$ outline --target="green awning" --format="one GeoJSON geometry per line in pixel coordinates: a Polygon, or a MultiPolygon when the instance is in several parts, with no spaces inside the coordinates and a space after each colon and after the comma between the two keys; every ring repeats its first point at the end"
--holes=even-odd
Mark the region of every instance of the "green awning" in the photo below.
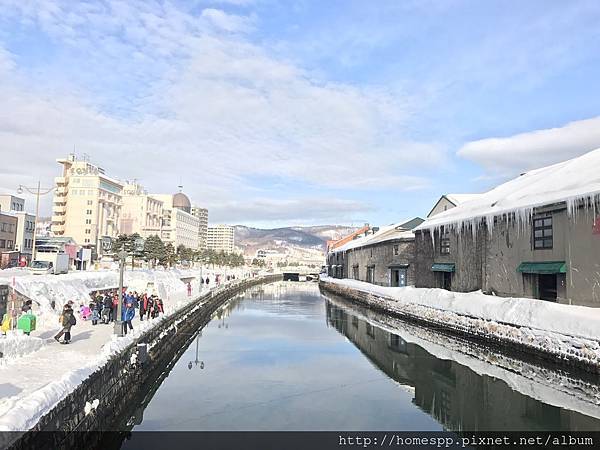
{"type": "Polygon", "coordinates": [[[566,263],[563,261],[556,261],[554,262],[522,262],[517,269],[517,272],[535,274],[547,274],[566,273],[566,263]]]}
{"type": "Polygon", "coordinates": [[[431,270],[437,272],[454,272],[455,270],[455,264],[453,263],[434,263],[432,266],[431,270]]]}

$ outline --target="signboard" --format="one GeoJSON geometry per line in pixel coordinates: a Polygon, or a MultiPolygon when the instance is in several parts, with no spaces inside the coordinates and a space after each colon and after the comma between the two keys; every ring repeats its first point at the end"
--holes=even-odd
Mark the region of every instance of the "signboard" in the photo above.
{"type": "Polygon", "coordinates": [[[112,252],[112,243],[113,241],[111,237],[107,236],[103,236],[100,243],[101,247],[103,253],[108,253],[112,252]]]}
{"type": "Polygon", "coordinates": [[[136,239],[134,245],[134,254],[139,255],[143,254],[144,250],[144,246],[145,242],[144,238],[140,237],[136,239]]]}

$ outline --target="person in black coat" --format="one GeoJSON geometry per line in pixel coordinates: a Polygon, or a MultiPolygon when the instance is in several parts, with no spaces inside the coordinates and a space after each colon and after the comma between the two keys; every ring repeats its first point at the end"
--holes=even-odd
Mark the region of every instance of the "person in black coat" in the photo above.
{"type": "Polygon", "coordinates": [[[102,317],[102,323],[107,324],[112,320],[112,298],[108,293],[104,296],[103,300],[102,317]]]}

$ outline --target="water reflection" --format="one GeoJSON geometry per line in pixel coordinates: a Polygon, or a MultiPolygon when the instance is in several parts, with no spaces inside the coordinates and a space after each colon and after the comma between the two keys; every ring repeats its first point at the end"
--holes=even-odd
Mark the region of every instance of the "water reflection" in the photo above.
{"type": "MultiPolygon", "coordinates": [[[[414,332],[386,317],[376,317],[334,299],[326,300],[312,283],[282,282],[251,289],[216,310],[211,321],[191,343],[150,398],[143,412],[136,415],[134,430],[439,430],[599,430],[599,422],[594,416],[551,405],[553,399],[567,394],[538,382],[527,382],[522,372],[534,373],[566,388],[574,386],[582,393],[594,393],[594,383],[578,383],[515,361],[500,377],[497,365],[506,363],[492,352],[472,353],[475,357],[459,359],[448,357],[449,352],[462,358],[468,349],[465,343],[447,341],[429,345],[424,336],[433,342],[438,336],[434,330],[414,332]],[[395,332],[386,331],[386,324],[392,324],[395,332]],[[493,357],[497,364],[489,364],[493,357]]],[[[581,394],[574,410],[587,412],[596,407],[581,394]]]]}
{"type": "Polygon", "coordinates": [[[545,430],[600,430],[600,421],[596,418],[547,404],[513,390],[503,380],[485,375],[480,375],[469,368],[454,361],[435,357],[416,344],[408,342],[400,336],[377,327],[329,301],[326,308],[328,323],[345,336],[382,371],[413,393],[412,402],[437,420],[445,429],[478,431],[545,430]]]}

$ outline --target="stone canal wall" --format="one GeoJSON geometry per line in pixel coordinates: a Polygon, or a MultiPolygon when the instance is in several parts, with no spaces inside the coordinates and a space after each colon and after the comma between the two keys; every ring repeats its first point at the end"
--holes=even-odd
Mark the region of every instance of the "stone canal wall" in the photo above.
{"type": "Polygon", "coordinates": [[[563,368],[600,374],[600,360],[598,356],[600,344],[597,340],[563,335],[546,331],[459,314],[413,303],[401,302],[394,298],[341,284],[334,281],[321,280],[319,285],[322,290],[336,294],[369,309],[413,323],[433,328],[438,332],[464,337],[507,352],[523,354],[563,368]]]}
{"type": "Polygon", "coordinates": [[[48,413],[41,418],[34,428],[20,435],[10,446],[10,450],[39,449],[96,449],[104,437],[101,431],[122,430],[122,418],[127,417],[132,409],[147,393],[148,387],[156,381],[174,359],[179,357],[200,328],[206,324],[216,310],[234,296],[253,286],[281,280],[281,275],[271,275],[264,277],[241,280],[213,290],[187,305],[142,335],[133,343],[114,356],[59,403],[48,413]]]}

